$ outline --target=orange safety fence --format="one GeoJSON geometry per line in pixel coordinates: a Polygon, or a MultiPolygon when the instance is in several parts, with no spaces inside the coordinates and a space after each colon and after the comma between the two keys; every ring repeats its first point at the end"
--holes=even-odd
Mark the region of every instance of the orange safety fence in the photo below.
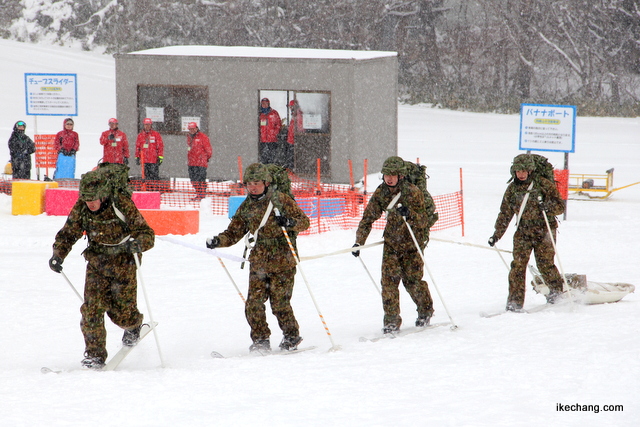
{"type": "MultiPolygon", "coordinates": [[[[315,234],[335,230],[353,229],[357,227],[371,194],[364,194],[347,184],[328,184],[305,180],[290,174],[292,192],[298,204],[310,219],[311,225],[302,235],[315,234]]],[[[129,184],[133,191],[156,191],[161,193],[161,209],[199,209],[201,201],[196,198],[196,192],[188,178],[178,178],[156,181],[132,178],[129,184]]],[[[439,219],[430,230],[434,231],[441,230],[463,225],[462,191],[433,196],[439,219]]],[[[207,182],[206,193],[206,202],[210,203],[213,215],[229,215],[230,196],[244,196],[245,192],[242,184],[230,181],[225,182],[207,182]]],[[[59,180],[59,188],[79,188],[79,180],[59,180]]],[[[383,217],[373,224],[373,229],[383,229],[386,222],[383,217]]]]}
{"type": "Polygon", "coordinates": [[[563,170],[554,169],[554,179],[556,183],[556,187],[557,187],[563,200],[568,200],[568,193],[569,169],[561,169],[563,170]]]}
{"type": "Polygon", "coordinates": [[[47,169],[47,175],[48,173],[48,168],[55,169],[57,160],[58,154],[54,147],[55,137],[57,135],[51,134],[36,134],[34,137],[34,142],[36,147],[35,158],[35,164],[36,168],[43,168],[47,169]]]}

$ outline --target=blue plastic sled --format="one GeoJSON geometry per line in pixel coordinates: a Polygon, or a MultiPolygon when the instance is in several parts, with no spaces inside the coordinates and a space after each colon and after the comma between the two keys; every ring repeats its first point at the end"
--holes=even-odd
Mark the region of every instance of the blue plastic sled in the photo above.
{"type": "Polygon", "coordinates": [[[76,155],[67,156],[60,152],[57,159],[56,168],[53,179],[75,178],[76,159],[76,155]]]}

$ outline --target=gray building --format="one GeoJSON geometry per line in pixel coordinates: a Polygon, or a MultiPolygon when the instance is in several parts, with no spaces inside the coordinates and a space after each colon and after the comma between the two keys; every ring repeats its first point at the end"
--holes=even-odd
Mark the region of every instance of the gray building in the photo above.
{"type": "MultiPolygon", "coordinates": [[[[160,174],[165,177],[187,177],[186,156],[186,127],[189,122],[197,122],[201,130],[209,136],[213,149],[213,156],[208,167],[208,178],[212,180],[238,180],[238,157],[242,157],[243,167],[259,160],[260,129],[259,110],[261,98],[268,98],[287,129],[291,119],[290,102],[296,102],[302,112],[302,129],[296,131],[293,155],[295,172],[302,177],[315,178],[319,157],[323,182],[348,183],[350,179],[348,160],[352,160],[356,179],[362,176],[364,159],[368,159],[369,173],[379,171],[385,157],[397,154],[397,54],[392,52],[238,47],[204,46],[172,46],[116,55],[116,84],[117,114],[121,129],[128,134],[132,151],[144,117],[152,118],[165,143],[165,158],[160,174]]],[[[279,134],[282,147],[289,147],[286,132],[279,134]]],[[[131,161],[133,175],[141,170],[131,161]]]]}

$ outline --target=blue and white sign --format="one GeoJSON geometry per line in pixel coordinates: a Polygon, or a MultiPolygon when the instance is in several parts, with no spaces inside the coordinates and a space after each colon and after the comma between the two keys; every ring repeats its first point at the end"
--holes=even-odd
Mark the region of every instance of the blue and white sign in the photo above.
{"type": "Polygon", "coordinates": [[[67,116],[78,116],[77,95],[77,78],[76,74],[45,74],[25,73],[26,113],[28,115],[67,116]]]}
{"type": "Polygon", "coordinates": [[[542,151],[575,152],[575,141],[576,107],[572,106],[529,104],[522,104],[521,109],[520,132],[520,144],[519,148],[523,150],[542,151]]]}

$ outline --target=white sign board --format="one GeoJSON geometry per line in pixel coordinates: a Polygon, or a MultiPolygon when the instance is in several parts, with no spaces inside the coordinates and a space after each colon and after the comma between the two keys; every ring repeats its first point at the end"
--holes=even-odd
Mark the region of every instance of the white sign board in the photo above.
{"type": "Polygon", "coordinates": [[[162,107],[146,107],[146,118],[151,118],[153,122],[160,122],[160,123],[164,122],[164,108],[162,107]]]}
{"type": "Polygon", "coordinates": [[[77,78],[76,74],[45,74],[25,73],[26,115],[72,116],[78,116],[77,97],[77,78]]]}
{"type": "Polygon", "coordinates": [[[188,132],[188,124],[191,122],[195,122],[197,125],[199,129],[200,127],[200,123],[201,117],[191,116],[182,116],[181,119],[181,128],[182,132],[188,132]]]}
{"type": "Polygon", "coordinates": [[[322,114],[313,114],[309,113],[303,115],[303,128],[306,129],[313,130],[322,129],[322,114]]]}
{"type": "Polygon", "coordinates": [[[571,106],[528,104],[521,104],[520,137],[520,150],[571,152],[575,152],[575,138],[576,106],[571,106]]]}

